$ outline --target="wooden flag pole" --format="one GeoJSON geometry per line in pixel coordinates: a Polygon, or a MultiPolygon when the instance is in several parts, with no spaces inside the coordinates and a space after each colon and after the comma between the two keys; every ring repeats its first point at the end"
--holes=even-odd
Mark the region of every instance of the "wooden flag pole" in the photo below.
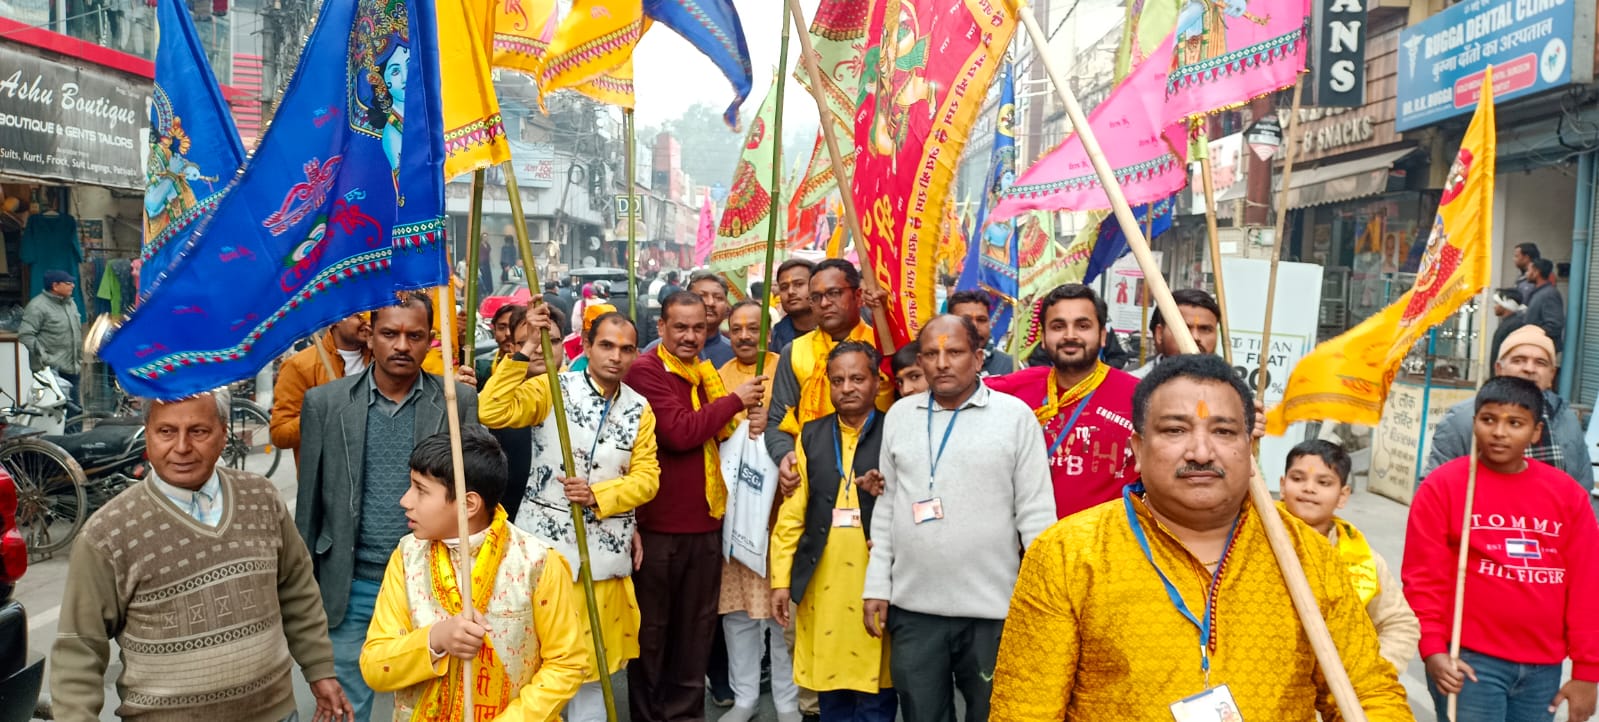
{"type": "MultiPolygon", "coordinates": [[[[484,168],[473,172],[468,236],[467,269],[465,276],[465,307],[469,323],[463,346],[461,357],[463,364],[472,365],[477,341],[477,310],[480,293],[479,284],[479,271],[482,229],[482,204],[486,175],[484,168]]],[[[535,289],[530,288],[530,293],[535,289]]]]}
{"type": "MultiPolygon", "coordinates": [[[[1251,464],[1250,494],[1284,578],[1287,588],[1328,685],[1344,719],[1353,722],[1364,722],[1366,718],[1318,606],[1292,542],[1256,465],[1251,464]]],[[[1077,132],[1111,203],[1117,219],[1142,270],[1164,318],[1178,320],[1182,318],[1131,209],[1073,91],[1047,53],[1047,40],[1029,8],[1021,4],[1017,13],[1037,48],[1037,55],[1057,93],[1074,128],[1077,132]]],[[[1184,323],[1177,322],[1165,326],[1173,333],[1183,353],[1197,353],[1198,348],[1184,323]]]]}
{"type": "MultiPolygon", "coordinates": [[[[773,129],[772,168],[768,232],[762,288],[765,298],[753,299],[760,304],[760,323],[757,346],[760,351],[756,363],[756,376],[764,375],[768,349],[771,315],[768,311],[768,298],[770,298],[774,272],[775,253],[779,228],[779,213],[783,206],[781,202],[782,128],[785,103],[785,90],[788,71],[788,57],[790,36],[789,7],[785,5],[780,41],[779,65],[776,80],[776,108],[773,129]]],[[[822,120],[824,134],[828,120],[824,114],[822,120]]]]}
{"type": "MultiPolygon", "coordinates": [[[[438,300],[434,311],[440,314],[441,346],[444,391],[448,429],[450,435],[454,493],[456,502],[460,559],[455,575],[462,602],[462,615],[468,615],[475,610],[472,594],[472,580],[471,571],[474,559],[469,544],[470,530],[465,501],[467,490],[465,479],[460,417],[455,380],[453,349],[454,344],[453,331],[455,311],[448,283],[438,288],[438,300]]],[[[463,712],[468,717],[473,707],[473,687],[472,660],[463,660],[463,712]]]]}
{"type": "MultiPolygon", "coordinates": [[[[1218,343],[1228,364],[1232,365],[1232,345],[1230,337],[1231,325],[1228,320],[1226,296],[1224,287],[1212,164],[1208,150],[1208,134],[1199,136],[1206,140],[1196,145],[1200,151],[1202,183],[1205,199],[1207,240],[1216,300],[1222,316],[1218,319],[1218,343]]],[[[1201,118],[1195,118],[1192,127],[1199,130],[1205,121],[1201,118]]]]}
{"type": "MultiPolygon", "coordinates": [[[[607,718],[611,722],[617,721],[616,705],[602,632],[602,621],[595,592],[583,509],[575,503],[569,503],[579,560],[579,578],[583,587],[590,624],[590,631],[607,718]]],[[[559,364],[548,328],[539,329],[551,404],[550,414],[555,422],[561,449],[564,473],[568,478],[577,476],[570,435],[559,378],[559,364]]],[[[528,234],[522,202],[511,162],[507,161],[504,165],[508,195],[512,212],[514,229],[520,256],[523,260],[530,289],[538,287],[538,274],[528,234]]],[[[532,303],[543,303],[542,296],[534,294],[532,303]]]]}
{"type": "Polygon", "coordinates": [[[330,380],[337,380],[339,376],[332,364],[331,360],[326,350],[322,344],[326,335],[331,332],[331,327],[318,334],[313,334],[312,338],[313,344],[317,350],[317,354],[324,368],[327,372],[330,380]]]}
{"type": "MultiPolygon", "coordinates": [[[[1470,447],[1470,462],[1465,496],[1456,572],[1449,652],[1451,665],[1458,671],[1460,658],[1465,585],[1470,544],[1475,491],[1480,461],[1478,440],[1474,432],[1470,447]]],[[[1490,315],[1491,291],[1489,286],[1484,286],[1477,314],[1479,319],[1478,338],[1478,363],[1482,365],[1477,370],[1476,389],[1479,393],[1493,361],[1486,358],[1488,353],[1488,319],[1490,315]]],[[[1458,693],[1447,695],[1447,715],[1452,722],[1457,720],[1458,693]]],[[[1485,259],[1490,265],[1484,276],[1491,279],[1491,256],[1485,259]]]]}
{"type": "Polygon", "coordinates": [[[1284,130],[1283,142],[1287,144],[1274,228],[1273,247],[1270,263],[1265,316],[1263,325],[1260,355],[1261,360],[1256,382],[1256,400],[1263,404],[1269,384],[1269,360],[1271,356],[1271,337],[1279,266],[1285,239],[1286,220],[1289,212],[1288,199],[1297,143],[1292,140],[1297,127],[1301,101],[1302,82],[1296,81],[1293,92],[1289,120],[1284,130]]]}
{"type": "MultiPolygon", "coordinates": [[[[834,120],[827,104],[822,84],[824,76],[818,65],[818,60],[811,41],[809,29],[799,0],[786,0],[789,18],[796,28],[801,48],[801,62],[810,80],[809,90],[818,109],[824,142],[839,190],[849,231],[853,235],[863,268],[862,281],[865,288],[875,293],[881,293],[869,244],[866,240],[852,194],[852,177],[845,165],[831,126],[834,120]]],[[[885,308],[872,308],[873,317],[880,348],[886,356],[892,355],[896,349],[889,323],[889,316],[885,308]]]]}
{"type": "MultiPolygon", "coordinates": [[[[642,209],[633,202],[642,199],[635,196],[636,158],[636,147],[634,117],[634,110],[630,108],[623,108],[623,122],[625,139],[627,146],[625,157],[626,191],[630,212],[627,221],[627,257],[626,261],[628,304],[628,317],[638,323],[637,308],[636,272],[637,262],[637,226],[642,209]]],[[[580,335],[584,332],[579,318],[578,325],[580,335]]]]}
{"type": "MultiPolygon", "coordinates": [[[[1141,320],[1139,331],[1139,337],[1143,340],[1143,335],[1148,332],[1149,320],[1149,304],[1150,298],[1148,280],[1144,279],[1140,284],[1141,292],[1140,296],[1141,320]]],[[[1146,238],[1152,241],[1152,232],[1154,212],[1154,203],[1146,206],[1145,231],[1146,238]]],[[[1139,351],[1139,366],[1143,367],[1147,363],[1149,343],[1141,340],[1139,351]]],[[[1153,334],[1150,332],[1150,341],[1153,342],[1153,334]]]]}

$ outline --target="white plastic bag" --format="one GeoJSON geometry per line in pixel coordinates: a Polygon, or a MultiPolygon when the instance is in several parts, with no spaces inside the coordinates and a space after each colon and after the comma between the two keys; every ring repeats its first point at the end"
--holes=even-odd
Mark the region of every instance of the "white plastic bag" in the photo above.
{"type": "Polygon", "coordinates": [[[728,494],[726,513],[723,519],[724,558],[738,561],[763,577],[767,575],[767,555],[770,531],[768,525],[770,514],[778,489],[778,469],[769,456],[762,437],[750,438],[746,421],[741,423],[733,435],[720,446],[721,467],[728,494]]]}

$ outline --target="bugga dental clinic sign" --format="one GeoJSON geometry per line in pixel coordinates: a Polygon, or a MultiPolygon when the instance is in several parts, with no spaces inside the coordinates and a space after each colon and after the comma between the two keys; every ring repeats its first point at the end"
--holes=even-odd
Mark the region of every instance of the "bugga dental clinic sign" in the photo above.
{"type": "Polygon", "coordinates": [[[0,47],[0,172],[11,175],[143,191],[146,184],[141,163],[145,147],[140,137],[148,123],[147,105],[152,87],[150,81],[52,60],[0,47]]]}
{"type": "Polygon", "coordinates": [[[1595,0],[1470,0],[1459,3],[1401,32],[1398,62],[1396,130],[1407,131],[1473,112],[1480,95],[1485,69],[1492,65],[1495,102],[1500,103],[1577,83],[1589,83],[1593,77],[1595,0]]]}

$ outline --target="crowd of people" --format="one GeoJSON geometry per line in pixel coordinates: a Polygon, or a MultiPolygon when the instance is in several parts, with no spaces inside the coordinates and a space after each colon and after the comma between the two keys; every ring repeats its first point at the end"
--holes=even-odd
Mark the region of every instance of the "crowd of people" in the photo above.
{"type": "MultiPolygon", "coordinates": [[[[605,720],[600,678],[627,672],[626,708],[634,722],[702,720],[708,696],[732,722],[754,718],[765,666],[778,719],[869,722],[972,720],[1341,720],[1248,491],[1263,414],[1233,370],[1215,354],[1222,311],[1204,290],[1177,291],[1176,304],[1201,353],[1184,355],[1160,312],[1149,322],[1154,354],[1129,372],[1108,361],[1107,305],[1089,286],[1064,284],[1039,300],[1040,351],[1022,364],[994,348],[987,294],[955,293],[912,343],[884,358],[867,314],[884,303],[848,261],[782,263],[771,296],[734,304],[721,275],[663,276],[640,305],[654,322],[654,344],[600,295],[564,311],[553,301],[503,307],[493,314],[494,360],[457,370],[463,496],[456,495],[444,380],[426,371],[435,311],[423,294],[340,322],[281,369],[272,416],[273,443],[295,450],[299,484],[292,511],[268,480],[217,466],[228,415],[225,391],[149,407],[150,477],[97,511],[75,543],[49,679],[58,720],[97,719],[112,640],[122,649],[119,716],[153,719],[297,720],[290,673],[297,665],[316,697],[316,719],[369,720],[375,695],[392,692],[396,719],[459,719],[469,689],[474,720],[605,720]],[[763,565],[728,558],[729,488],[774,485],[763,565]],[[766,452],[770,471],[729,475],[720,449],[738,433],[766,452]],[[579,536],[570,505],[580,508],[599,626],[592,626],[578,572],[579,536]],[[546,357],[541,334],[562,334],[561,315],[579,342],[546,357]],[[465,554],[471,579],[456,578],[465,554]]],[[[1496,376],[1441,421],[1411,514],[1398,578],[1357,527],[1337,515],[1352,491],[1350,455],[1326,440],[1304,441],[1289,454],[1278,509],[1367,720],[1413,720],[1398,674],[1419,654],[1442,721],[1445,695],[1458,693],[1462,720],[1546,720],[1564,703],[1573,721],[1593,715],[1599,670],[1599,620],[1584,604],[1599,595],[1599,527],[1588,501],[1593,472],[1572,407],[1552,392],[1558,336],[1535,321],[1507,331],[1495,350],[1496,376]],[[1471,446],[1479,449],[1459,661],[1449,652],[1471,446]]]]}

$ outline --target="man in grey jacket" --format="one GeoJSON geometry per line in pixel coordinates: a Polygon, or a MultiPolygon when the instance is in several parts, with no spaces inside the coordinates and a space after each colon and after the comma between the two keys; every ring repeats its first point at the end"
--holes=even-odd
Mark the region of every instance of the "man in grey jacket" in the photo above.
{"type": "MultiPolygon", "coordinates": [[[[1590,492],[1594,485],[1592,465],[1586,446],[1584,430],[1571,406],[1551,390],[1555,375],[1555,345],[1540,327],[1528,324],[1508,335],[1502,345],[1494,370],[1497,375],[1517,376],[1532,381],[1542,389],[1546,403],[1543,436],[1525,452],[1527,457],[1537,459],[1563,470],[1590,492]]],[[[1434,433],[1430,452],[1423,470],[1423,477],[1446,462],[1470,454],[1475,399],[1469,399],[1449,408],[1434,433]]]]}
{"type": "MultiPolygon", "coordinates": [[[[333,644],[336,675],[355,709],[356,722],[369,721],[374,693],[362,677],[358,662],[386,566],[401,537],[408,533],[407,517],[398,502],[410,485],[409,456],[416,442],[448,429],[443,379],[420,370],[432,342],[433,305],[425,294],[412,294],[397,305],[371,312],[371,365],[359,375],[348,376],[314,388],[307,392],[302,412],[296,526],[310,549],[333,644]]],[[[456,387],[461,424],[478,424],[475,378],[469,366],[462,366],[456,387]]]]}
{"type": "Polygon", "coordinates": [[[1554,264],[1548,259],[1540,258],[1533,261],[1528,268],[1527,278],[1535,285],[1531,293],[1523,299],[1526,306],[1526,320],[1529,325],[1536,325],[1542,328],[1557,348],[1561,346],[1566,323],[1564,302],[1553,280],[1554,264]]]}
{"type": "Polygon", "coordinates": [[[47,271],[44,276],[44,290],[30,301],[24,311],[19,330],[19,340],[30,353],[30,370],[36,372],[49,367],[76,387],[79,380],[83,341],[79,311],[72,297],[75,286],[72,276],[62,271],[47,271]]]}

